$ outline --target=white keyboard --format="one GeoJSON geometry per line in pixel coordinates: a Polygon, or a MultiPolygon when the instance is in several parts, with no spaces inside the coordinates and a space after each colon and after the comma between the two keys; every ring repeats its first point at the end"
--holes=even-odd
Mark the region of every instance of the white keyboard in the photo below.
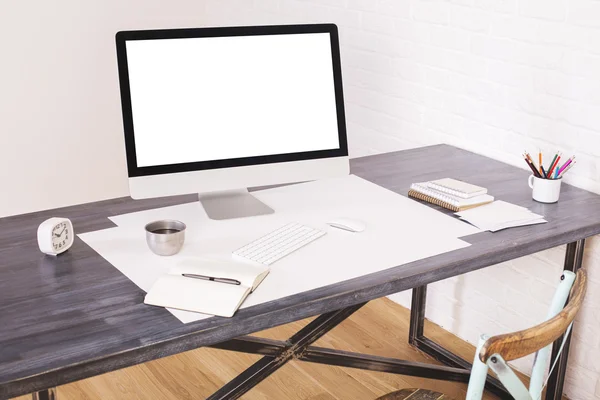
{"type": "Polygon", "coordinates": [[[234,251],[234,255],[257,262],[264,265],[270,265],[304,246],[325,235],[327,233],[298,223],[290,223],[234,251]]]}

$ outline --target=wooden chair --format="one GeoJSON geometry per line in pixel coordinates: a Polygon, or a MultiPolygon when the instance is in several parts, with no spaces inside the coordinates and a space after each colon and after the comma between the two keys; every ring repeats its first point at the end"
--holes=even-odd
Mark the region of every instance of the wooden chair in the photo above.
{"type": "MultiPolygon", "coordinates": [[[[488,369],[494,371],[509,393],[517,400],[539,400],[546,383],[544,376],[548,366],[552,344],[564,334],[564,339],[568,336],[574,319],[578,312],[585,296],[587,284],[587,276],[584,269],[579,269],[578,274],[568,271],[564,271],[554,296],[545,322],[525,330],[491,337],[481,335],[471,371],[466,400],[482,400],[488,369]],[[526,356],[537,352],[533,366],[529,389],[527,388],[509,366],[506,362],[526,356]]],[[[450,397],[440,393],[423,389],[403,389],[378,398],[378,400],[450,400],[450,397]]],[[[556,360],[550,369],[554,367],[556,360]]]]}

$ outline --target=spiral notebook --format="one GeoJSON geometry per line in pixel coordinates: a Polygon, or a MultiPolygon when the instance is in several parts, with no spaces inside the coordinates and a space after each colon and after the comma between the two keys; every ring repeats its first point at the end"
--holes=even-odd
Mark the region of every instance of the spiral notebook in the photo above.
{"type": "Polygon", "coordinates": [[[445,178],[438,180],[427,182],[428,187],[455,197],[464,198],[471,198],[486,194],[488,189],[462,181],[450,178],[445,178]]]}
{"type": "Polygon", "coordinates": [[[494,201],[494,197],[488,194],[484,194],[468,198],[463,198],[444,193],[429,187],[429,182],[421,182],[412,184],[407,196],[428,202],[437,205],[455,212],[461,211],[476,207],[481,205],[490,203],[494,201]]]}

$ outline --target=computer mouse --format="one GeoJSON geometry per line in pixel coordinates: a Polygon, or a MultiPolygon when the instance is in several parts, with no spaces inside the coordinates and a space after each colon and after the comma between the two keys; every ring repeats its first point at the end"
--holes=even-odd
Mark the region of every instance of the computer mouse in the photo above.
{"type": "Polygon", "coordinates": [[[331,220],[326,223],[332,227],[352,232],[356,233],[364,231],[366,229],[366,225],[362,222],[357,220],[346,218],[337,218],[331,220]]]}

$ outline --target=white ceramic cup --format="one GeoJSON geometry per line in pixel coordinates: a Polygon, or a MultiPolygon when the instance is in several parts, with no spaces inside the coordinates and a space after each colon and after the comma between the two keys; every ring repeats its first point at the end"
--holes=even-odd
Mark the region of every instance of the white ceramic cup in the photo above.
{"type": "Polygon", "coordinates": [[[531,175],[528,180],[529,187],[533,189],[532,194],[532,198],[536,201],[543,203],[556,203],[559,199],[561,184],[562,179],[544,179],[531,175]]]}

